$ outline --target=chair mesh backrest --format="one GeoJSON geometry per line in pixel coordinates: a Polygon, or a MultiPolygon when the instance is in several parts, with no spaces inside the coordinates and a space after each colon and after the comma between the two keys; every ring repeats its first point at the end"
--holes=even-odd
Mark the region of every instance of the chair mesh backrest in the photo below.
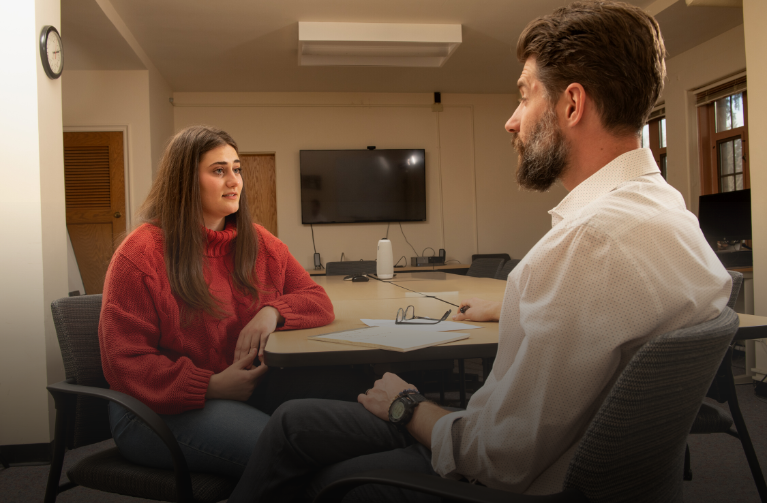
{"type": "Polygon", "coordinates": [[[505,253],[497,253],[495,254],[473,254],[472,257],[472,262],[473,262],[478,259],[483,258],[501,258],[505,261],[511,260],[511,258],[509,254],[505,253]]]}
{"type": "Polygon", "coordinates": [[[505,262],[497,274],[496,279],[498,279],[506,281],[508,278],[508,276],[513,269],[522,259],[511,259],[505,262]]]}
{"type": "Polygon", "coordinates": [[[743,282],[743,277],[742,273],[736,271],[732,271],[728,270],[728,272],[732,278],[732,288],[730,296],[727,305],[729,308],[734,309],[737,300],[740,292],[741,286],[743,282]]]}
{"type": "Polygon", "coordinates": [[[505,260],[501,258],[478,258],[472,262],[465,276],[475,277],[496,278],[505,260]]]}
{"type": "Polygon", "coordinates": [[[326,275],[342,275],[365,274],[376,274],[376,261],[344,261],[342,262],[327,262],[325,265],[326,271],[326,275]]]}
{"type": "MultiPolygon", "coordinates": [[[[52,314],[63,359],[67,379],[71,379],[77,384],[105,388],[109,387],[103,374],[98,337],[98,329],[102,295],[87,295],[57,299],[51,304],[52,314]]],[[[107,413],[107,401],[98,398],[78,396],[77,400],[75,421],[70,421],[70,429],[67,436],[69,448],[79,447],[111,438],[107,413]]]]}
{"type": "Polygon", "coordinates": [[[686,440],[705,393],[737,329],[739,319],[731,309],[726,308],[716,319],[698,325],[664,334],[646,343],[634,356],[617,380],[580,442],[570,463],[563,487],[579,489],[592,503],[639,502],[682,502],[683,464],[686,440]]]}

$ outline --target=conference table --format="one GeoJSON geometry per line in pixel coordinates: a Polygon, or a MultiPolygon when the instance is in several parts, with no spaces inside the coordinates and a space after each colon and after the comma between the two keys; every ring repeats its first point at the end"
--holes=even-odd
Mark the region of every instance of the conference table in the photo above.
{"type": "Polygon", "coordinates": [[[311,329],[275,332],[270,337],[265,350],[266,365],[278,367],[369,364],[439,360],[459,360],[460,403],[465,404],[464,359],[494,357],[497,351],[498,339],[498,322],[464,322],[481,328],[464,330],[470,337],[459,341],[405,352],[377,349],[313,340],[313,336],[368,327],[360,319],[376,319],[395,320],[398,309],[413,305],[416,315],[439,319],[448,310],[452,310],[449,319],[456,313],[461,300],[476,297],[501,302],[507,282],[494,279],[469,277],[441,272],[419,272],[415,273],[397,273],[393,279],[383,281],[371,278],[368,282],[355,282],[344,280],[344,276],[321,276],[311,278],[326,290],[334,306],[335,320],[328,325],[311,329]]]}
{"type": "MultiPolygon", "coordinates": [[[[487,358],[496,356],[499,334],[498,322],[460,322],[481,327],[464,331],[470,336],[463,340],[406,352],[364,348],[357,346],[313,340],[313,336],[367,327],[360,319],[383,319],[394,320],[398,310],[413,304],[416,315],[439,319],[449,308],[455,314],[461,301],[474,297],[501,302],[504,296],[506,281],[487,278],[476,278],[440,272],[399,273],[391,280],[370,279],[367,283],[344,280],[344,276],[320,276],[312,278],[326,290],[334,306],[335,320],[328,325],[311,329],[275,332],[270,337],[265,350],[266,365],[279,367],[367,364],[437,360],[459,360],[461,391],[461,403],[465,402],[463,360],[469,358],[487,358]]],[[[767,317],[740,314],[740,329],[735,338],[767,338],[767,317]]]]}

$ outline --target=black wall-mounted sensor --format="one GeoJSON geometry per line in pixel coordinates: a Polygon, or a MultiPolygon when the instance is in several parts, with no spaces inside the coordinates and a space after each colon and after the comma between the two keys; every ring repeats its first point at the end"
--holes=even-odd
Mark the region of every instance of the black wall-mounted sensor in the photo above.
{"type": "Polygon", "coordinates": [[[375,150],[376,148],[376,146],[367,146],[367,149],[370,150],[375,150]]]}
{"type": "Polygon", "coordinates": [[[441,103],[441,93],[439,92],[434,92],[434,103],[437,104],[441,103]]]}

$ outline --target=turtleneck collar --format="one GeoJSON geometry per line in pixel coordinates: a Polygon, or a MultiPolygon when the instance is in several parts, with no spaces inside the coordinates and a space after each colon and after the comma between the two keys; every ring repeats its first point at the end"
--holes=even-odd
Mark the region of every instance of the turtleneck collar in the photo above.
{"type": "Polygon", "coordinates": [[[215,231],[205,228],[207,235],[207,245],[206,256],[215,257],[227,255],[231,250],[231,244],[237,236],[236,224],[234,220],[227,219],[226,221],[225,228],[221,231],[215,231]]]}

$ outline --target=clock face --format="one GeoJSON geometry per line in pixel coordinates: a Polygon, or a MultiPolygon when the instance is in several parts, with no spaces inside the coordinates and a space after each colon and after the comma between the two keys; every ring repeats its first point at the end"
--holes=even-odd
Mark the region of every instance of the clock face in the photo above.
{"type": "Polygon", "coordinates": [[[47,76],[51,79],[56,79],[61,76],[63,68],[63,58],[61,37],[55,27],[48,25],[43,27],[41,32],[39,49],[42,66],[47,76]]]}
{"type": "Polygon", "coordinates": [[[61,49],[62,44],[58,33],[54,31],[50,31],[47,39],[46,50],[49,65],[53,73],[57,74],[61,73],[63,64],[61,49]]]}

